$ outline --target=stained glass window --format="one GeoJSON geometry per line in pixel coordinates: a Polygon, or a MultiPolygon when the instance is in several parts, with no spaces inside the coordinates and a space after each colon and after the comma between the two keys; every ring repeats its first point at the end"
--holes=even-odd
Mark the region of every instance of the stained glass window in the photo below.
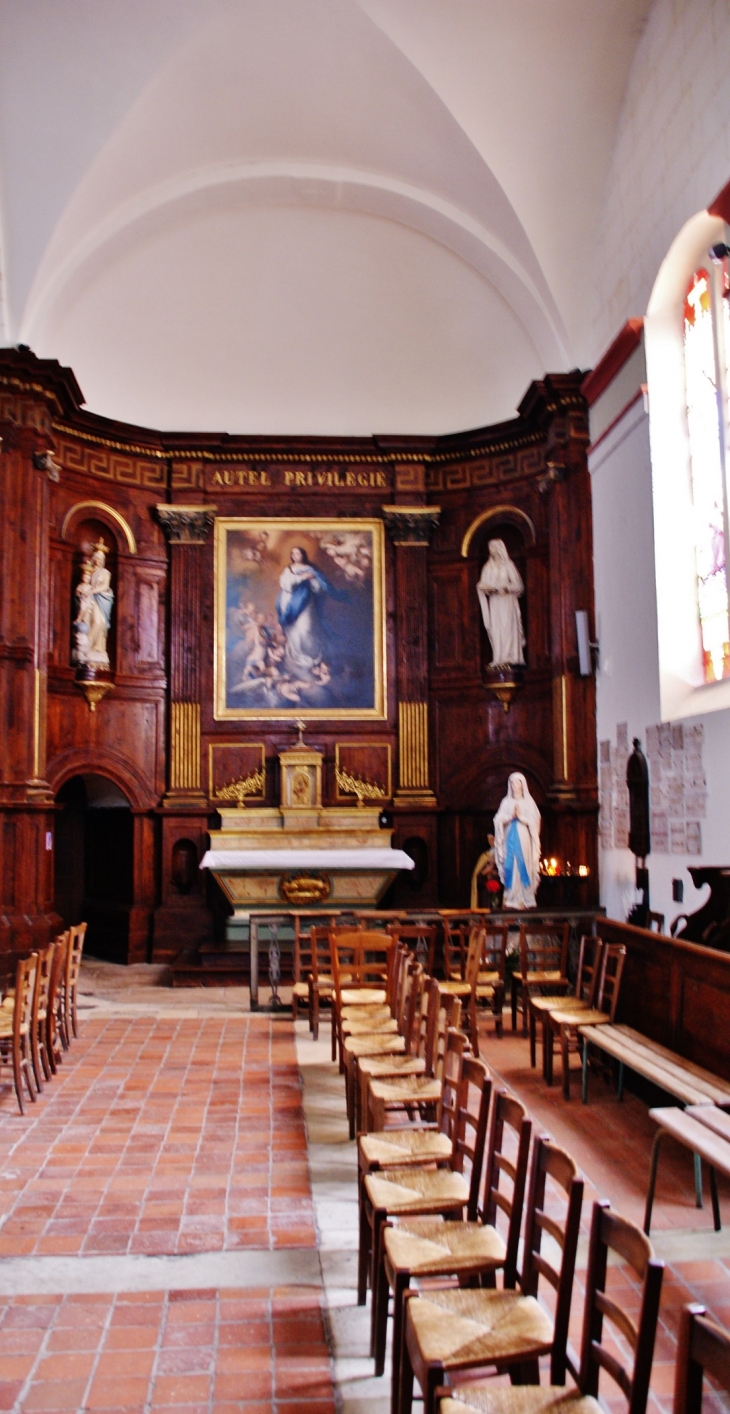
{"type": "Polygon", "coordinates": [[[684,307],[684,346],[687,412],[690,451],[698,607],[705,683],[730,677],[730,634],[726,556],[728,521],[726,478],[728,423],[728,373],[727,352],[730,348],[730,317],[727,263],[725,259],[716,270],[697,269],[689,284],[684,307]]]}

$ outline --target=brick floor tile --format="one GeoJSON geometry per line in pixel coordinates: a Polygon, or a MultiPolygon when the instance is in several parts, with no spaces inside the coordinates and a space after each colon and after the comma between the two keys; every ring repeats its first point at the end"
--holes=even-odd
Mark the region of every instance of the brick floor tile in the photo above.
{"type": "Polygon", "coordinates": [[[119,1325],[110,1329],[106,1334],[104,1344],[105,1351],[133,1351],[137,1352],[154,1348],[157,1342],[157,1330],[155,1326],[119,1325]]]}
{"type": "Polygon", "coordinates": [[[216,1374],[213,1397],[217,1414],[219,1402],[231,1401],[238,1404],[245,1398],[255,1401],[272,1399],[272,1377],[270,1371],[257,1372],[247,1371],[245,1376],[241,1373],[216,1374]]]}
{"type": "Polygon", "coordinates": [[[87,1381],[81,1378],[80,1380],[50,1380],[33,1383],[24,1399],[23,1406],[24,1411],[49,1411],[64,1410],[75,1411],[82,1407],[87,1381]]]}

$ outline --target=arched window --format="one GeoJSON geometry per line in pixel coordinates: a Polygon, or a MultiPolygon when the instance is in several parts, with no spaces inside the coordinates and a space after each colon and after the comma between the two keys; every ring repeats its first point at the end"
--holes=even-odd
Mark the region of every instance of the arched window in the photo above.
{"type": "Polygon", "coordinates": [[[730,346],[730,316],[727,260],[724,256],[708,267],[697,269],[690,280],[684,303],[683,331],[687,419],[689,442],[698,606],[704,681],[709,684],[730,676],[730,634],[726,556],[728,540],[728,512],[726,482],[728,427],[728,350],[730,346]]]}
{"type": "Polygon", "coordinates": [[[730,231],[721,218],[704,211],[691,218],[677,235],[658,273],[644,320],[651,449],[660,711],[667,722],[730,708],[730,569],[726,564],[730,535],[728,527],[730,456],[728,452],[728,354],[730,350],[730,271],[726,252],[730,231]]]}

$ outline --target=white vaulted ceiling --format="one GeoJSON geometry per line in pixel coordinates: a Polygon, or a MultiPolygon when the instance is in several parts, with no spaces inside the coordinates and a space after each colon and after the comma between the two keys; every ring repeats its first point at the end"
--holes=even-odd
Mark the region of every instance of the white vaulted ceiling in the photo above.
{"type": "Polygon", "coordinates": [[[647,0],[147,0],[0,0],[0,229],[5,339],[72,366],[92,411],[157,427],[257,433],[369,434],[446,432],[510,417],[531,379],[595,359],[589,316],[594,252],[613,134],[647,0]]]}

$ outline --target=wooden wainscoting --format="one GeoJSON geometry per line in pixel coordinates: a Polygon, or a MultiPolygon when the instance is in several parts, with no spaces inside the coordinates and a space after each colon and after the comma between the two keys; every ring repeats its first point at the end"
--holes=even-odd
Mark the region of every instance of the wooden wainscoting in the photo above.
{"type": "Polygon", "coordinates": [[[730,1080],[730,955],[697,944],[677,940],[609,919],[598,919],[598,934],[607,941],[625,943],[627,950],[619,1020],[691,1061],[730,1080]]]}

